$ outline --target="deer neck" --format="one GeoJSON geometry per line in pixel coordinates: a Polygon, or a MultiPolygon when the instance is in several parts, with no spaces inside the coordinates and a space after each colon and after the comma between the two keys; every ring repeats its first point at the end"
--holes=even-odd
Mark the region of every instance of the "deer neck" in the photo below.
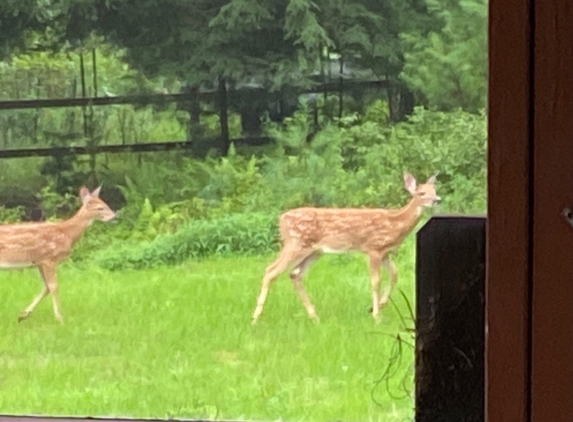
{"type": "Polygon", "coordinates": [[[420,220],[422,216],[423,212],[423,207],[420,202],[416,198],[412,198],[406,205],[396,211],[396,213],[392,216],[394,220],[398,221],[408,230],[412,229],[420,220]]]}
{"type": "Polygon", "coordinates": [[[71,239],[73,243],[74,243],[81,238],[84,232],[93,222],[93,218],[87,212],[83,206],[71,218],[60,223],[60,226],[71,239]]]}

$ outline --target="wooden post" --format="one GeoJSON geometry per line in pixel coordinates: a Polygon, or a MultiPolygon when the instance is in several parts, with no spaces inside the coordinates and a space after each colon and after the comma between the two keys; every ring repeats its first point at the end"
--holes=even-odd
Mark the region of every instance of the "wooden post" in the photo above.
{"type": "Polygon", "coordinates": [[[187,134],[187,141],[191,142],[191,146],[190,150],[193,155],[199,148],[199,141],[203,136],[203,131],[201,125],[201,105],[199,97],[199,89],[198,85],[191,85],[193,86],[185,85],[181,91],[189,96],[189,100],[184,102],[185,107],[190,117],[187,134]]]}
{"type": "Polygon", "coordinates": [[[219,109],[220,111],[219,115],[220,119],[221,139],[222,150],[223,154],[227,154],[230,147],[230,140],[228,122],[228,102],[226,85],[226,81],[224,77],[220,76],[219,75],[218,84],[219,109]]]}
{"type": "MultiPolygon", "coordinates": [[[[79,57],[80,69],[80,75],[82,94],[82,98],[86,98],[86,91],[85,70],[83,54],[83,51],[80,51],[79,57]]],[[[86,107],[82,106],[83,120],[83,124],[84,136],[88,139],[88,127],[86,111],[86,107]]]]}
{"type": "Polygon", "coordinates": [[[342,54],[340,56],[340,65],[339,86],[339,107],[338,118],[341,119],[343,114],[343,97],[344,91],[343,82],[344,62],[342,54]]]}
{"type": "Polygon", "coordinates": [[[434,216],[417,233],[416,254],[416,422],[455,421],[484,421],[484,330],[485,241],[486,217],[444,216],[434,216]]]}
{"type": "Polygon", "coordinates": [[[97,70],[97,66],[96,49],[92,47],[92,67],[93,87],[94,91],[93,95],[94,97],[98,97],[98,83],[97,70]]]}

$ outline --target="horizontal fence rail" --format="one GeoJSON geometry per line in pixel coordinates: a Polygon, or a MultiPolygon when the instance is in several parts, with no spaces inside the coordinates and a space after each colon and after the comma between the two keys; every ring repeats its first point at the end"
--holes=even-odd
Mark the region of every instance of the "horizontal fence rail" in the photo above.
{"type": "MultiPolygon", "coordinates": [[[[0,101],[0,110],[48,108],[76,107],[136,104],[142,105],[189,101],[193,99],[197,100],[212,101],[217,99],[220,94],[216,91],[207,91],[194,94],[190,93],[138,95],[95,97],[66,98],[50,99],[18,100],[6,100],[0,101]]],[[[328,82],[308,89],[293,89],[299,94],[303,94],[318,93],[340,91],[341,82],[328,82]]],[[[388,88],[388,81],[384,80],[378,81],[343,81],[344,91],[355,86],[368,86],[380,88],[388,88]]],[[[226,92],[231,97],[242,92],[255,92],[260,91],[261,95],[265,95],[269,92],[262,88],[254,88],[247,87],[236,89],[230,89],[226,92]]]]}
{"type": "MultiPolygon", "coordinates": [[[[152,142],[130,144],[94,145],[34,148],[0,149],[0,159],[34,157],[66,156],[75,155],[155,152],[183,149],[192,150],[198,143],[211,142],[215,148],[218,144],[225,149],[232,143],[236,145],[246,144],[252,146],[259,146],[271,142],[268,137],[257,136],[229,139],[227,119],[227,97],[233,98],[244,93],[259,93],[262,97],[275,94],[263,88],[253,87],[244,87],[235,89],[208,91],[191,93],[130,95],[121,96],[67,98],[16,100],[6,100],[0,101],[0,110],[36,109],[47,108],[79,107],[136,104],[142,106],[153,104],[166,104],[175,102],[192,104],[202,100],[213,101],[222,101],[220,111],[205,112],[201,109],[200,114],[219,114],[221,127],[221,136],[205,139],[178,141],[152,142]]],[[[338,80],[315,85],[309,88],[286,87],[297,95],[315,93],[337,92],[341,95],[345,91],[350,90],[354,87],[363,87],[388,88],[389,84],[387,80],[364,81],[350,80],[338,80]]],[[[84,133],[86,127],[84,114],[84,133]]]]}
{"type": "MultiPolygon", "coordinates": [[[[131,144],[102,145],[90,147],[86,146],[54,147],[39,148],[17,149],[0,150],[0,159],[34,157],[64,156],[108,153],[112,154],[117,153],[136,153],[166,151],[182,149],[190,149],[197,142],[211,141],[215,142],[219,139],[217,138],[197,141],[174,141],[147,143],[131,144]]],[[[262,145],[270,142],[270,138],[266,137],[250,137],[248,138],[238,138],[230,139],[230,142],[236,144],[248,143],[250,145],[262,145]]]]}

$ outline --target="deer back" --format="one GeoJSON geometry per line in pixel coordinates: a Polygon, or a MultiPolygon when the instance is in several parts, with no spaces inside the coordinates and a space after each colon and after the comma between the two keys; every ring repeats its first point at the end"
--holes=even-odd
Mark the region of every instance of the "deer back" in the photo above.
{"type": "Polygon", "coordinates": [[[279,226],[282,240],[286,243],[294,243],[301,248],[313,248],[332,253],[343,253],[350,250],[357,250],[386,249],[398,246],[404,238],[415,225],[421,213],[416,210],[397,210],[358,208],[316,208],[307,207],[290,210],[282,214],[279,221],[279,226]]]}

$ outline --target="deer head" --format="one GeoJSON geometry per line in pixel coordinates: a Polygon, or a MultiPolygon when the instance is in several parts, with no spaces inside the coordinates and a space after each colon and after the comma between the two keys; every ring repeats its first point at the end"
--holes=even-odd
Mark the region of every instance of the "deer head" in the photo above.
{"type": "Polygon", "coordinates": [[[115,217],[116,215],[104,201],[99,198],[99,194],[102,186],[100,186],[91,192],[84,186],[82,186],[79,191],[79,195],[83,205],[83,211],[93,220],[109,221],[115,217]]]}
{"type": "Polygon", "coordinates": [[[435,184],[437,173],[429,178],[424,184],[417,185],[416,179],[410,173],[406,172],[404,175],[404,185],[406,189],[419,204],[420,206],[429,207],[434,206],[441,198],[436,193],[434,184],[435,184]]]}

